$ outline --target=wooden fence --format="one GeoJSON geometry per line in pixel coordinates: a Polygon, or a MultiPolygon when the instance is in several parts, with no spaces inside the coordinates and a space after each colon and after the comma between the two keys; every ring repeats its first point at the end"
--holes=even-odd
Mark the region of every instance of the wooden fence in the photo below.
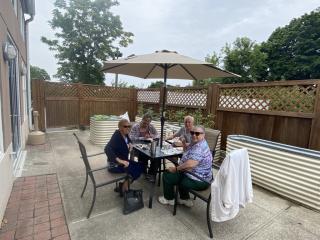
{"type": "MultiPolygon", "coordinates": [[[[215,115],[215,128],[222,130],[222,148],[224,149],[226,145],[226,137],[231,134],[241,134],[278,142],[311,149],[320,150],[320,80],[302,80],[300,81],[287,81],[258,83],[236,84],[211,84],[207,89],[181,88],[168,88],[167,105],[169,109],[176,108],[187,108],[188,112],[197,108],[208,114],[210,113],[215,115]]],[[[140,89],[137,94],[138,98],[138,103],[144,105],[144,107],[152,107],[157,110],[160,107],[158,103],[162,95],[161,90],[157,89],[140,89]]]]}
{"type": "MultiPolygon", "coordinates": [[[[241,134],[259,138],[311,149],[320,150],[320,80],[303,80],[299,81],[287,81],[241,84],[212,84],[205,88],[167,88],[167,109],[176,110],[185,108],[190,112],[198,109],[207,114],[215,114],[215,128],[222,130],[222,148],[225,148],[227,135],[234,134],[241,134]]],[[[134,119],[137,112],[137,104],[143,104],[144,108],[151,107],[158,113],[163,96],[163,89],[127,89],[88,85],[55,83],[33,80],[32,89],[33,109],[40,112],[40,129],[44,130],[47,127],[58,127],[72,125],[88,125],[90,117],[95,114],[114,114],[118,115],[128,111],[130,119],[134,119]]]]}
{"type": "Polygon", "coordinates": [[[32,80],[32,91],[33,109],[39,111],[40,117],[39,126],[42,131],[48,128],[67,126],[74,126],[89,125],[90,121],[90,117],[96,114],[119,115],[128,111],[130,119],[134,119],[137,108],[137,98],[135,89],[117,88],[94,85],[74,84],[70,84],[51,82],[47,82],[40,80],[32,80]]]}

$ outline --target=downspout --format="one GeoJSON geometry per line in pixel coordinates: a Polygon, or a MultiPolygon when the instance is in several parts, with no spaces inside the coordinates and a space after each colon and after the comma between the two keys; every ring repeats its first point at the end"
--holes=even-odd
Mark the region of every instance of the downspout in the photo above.
{"type": "Polygon", "coordinates": [[[25,33],[26,49],[27,67],[27,98],[28,118],[29,130],[33,129],[32,128],[32,118],[31,93],[31,83],[30,66],[29,47],[29,22],[33,21],[34,17],[34,14],[31,14],[29,20],[28,18],[25,22],[25,33]]]}

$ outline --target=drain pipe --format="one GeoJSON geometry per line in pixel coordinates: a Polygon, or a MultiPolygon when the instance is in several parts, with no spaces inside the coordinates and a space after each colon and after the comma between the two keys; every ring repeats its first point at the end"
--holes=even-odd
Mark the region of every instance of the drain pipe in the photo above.
{"type": "Polygon", "coordinates": [[[32,128],[32,115],[31,96],[31,82],[30,67],[30,63],[29,44],[29,24],[32,20],[33,21],[35,13],[34,8],[34,0],[31,0],[31,4],[33,4],[33,10],[31,14],[30,13],[30,18],[25,21],[25,32],[26,50],[27,68],[27,100],[28,116],[29,130],[33,129],[32,128]]]}

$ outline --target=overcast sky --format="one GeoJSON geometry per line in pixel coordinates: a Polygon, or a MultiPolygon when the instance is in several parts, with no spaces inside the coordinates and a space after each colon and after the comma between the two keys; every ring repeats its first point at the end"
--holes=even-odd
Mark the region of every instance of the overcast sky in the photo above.
{"type": "MultiPolygon", "coordinates": [[[[131,31],[134,35],[134,42],[126,48],[121,49],[125,57],[131,54],[145,54],[164,49],[177,51],[178,53],[202,60],[214,51],[219,52],[226,43],[231,43],[238,37],[247,37],[257,42],[265,41],[277,27],[287,25],[291,20],[311,11],[320,6],[320,0],[213,0],[119,0],[120,5],[112,8],[113,12],[120,16],[125,31],[131,31]]],[[[48,22],[52,17],[53,4],[54,0],[36,0],[36,13],[34,21],[30,23],[30,54],[31,64],[46,70],[51,77],[56,73],[57,66],[53,51],[49,51],[48,46],[40,41],[41,36],[53,37],[53,32],[50,28],[48,22]]],[[[119,79],[143,88],[147,86],[153,81],[123,76],[119,79]]],[[[191,81],[169,80],[169,84],[188,85],[191,81]]],[[[109,85],[115,77],[109,73],[105,84],[109,85]]]]}

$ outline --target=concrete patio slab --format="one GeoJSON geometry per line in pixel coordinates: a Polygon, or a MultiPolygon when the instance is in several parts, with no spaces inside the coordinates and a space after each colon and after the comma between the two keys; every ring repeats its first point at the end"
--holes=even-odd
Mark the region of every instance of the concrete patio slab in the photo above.
{"type": "MultiPolygon", "coordinates": [[[[85,172],[83,163],[81,159],[79,149],[71,131],[55,133],[48,133],[46,146],[29,146],[25,167],[23,175],[33,175],[56,172],[59,184],[68,226],[73,240],[92,239],[96,240],[107,239],[209,239],[206,221],[206,209],[202,201],[195,199],[195,205],[192,209],[180,206],[176,216],[172,216],[172,206],[163,206],[156,201],[157,196],[162,195],[162,188],[156,188],[154,203],[152,209],[147,208],[149,190],[150,186],[142,177],[131,186],[136,189],[143,188],[145,208],[128,215],[122,215],[123,200],[113,191],[114,185],[98,189],[96,202],[90,219],[86,219],[92,197],[92,188],[90,180],[83,198],[80,197],[85,179],[85,172]]],[[[214,239],[320,239],[320,213],[297,205],[259,187],[254,186],[254,202],[241,210],[235,219],[222,223],[212,223],[214,239]]],[[[103,152],[103,146],[96,146],[89,142],[89,131],[76,131],[78,135],[85,145],[89,154],[103,152]]],[[[106,155],[101,155],[94,158],[91,163],[96,167],[106,166],[106,155]]]]}

